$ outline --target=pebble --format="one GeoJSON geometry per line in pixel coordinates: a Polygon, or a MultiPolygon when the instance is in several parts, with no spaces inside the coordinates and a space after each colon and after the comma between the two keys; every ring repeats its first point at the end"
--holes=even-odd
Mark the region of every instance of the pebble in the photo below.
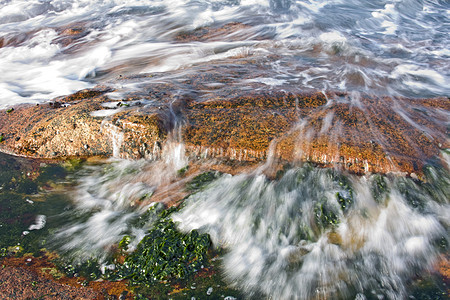
{"type": "Polygon", "coordinates": [[[210,286],[207,291],[207,294],[208,296],[212,294],[213,290],[212,286],[211,288],[210,286]]]}

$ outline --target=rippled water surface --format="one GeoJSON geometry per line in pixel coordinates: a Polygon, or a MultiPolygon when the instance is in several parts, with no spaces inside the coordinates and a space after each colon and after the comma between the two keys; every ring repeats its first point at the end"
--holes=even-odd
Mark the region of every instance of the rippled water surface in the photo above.
{"type": "MultiPolygon", "coordinates": [[[[105,1],[85,0],[68,1],[64,0],[1,0],[0,8],[0,108],[16,103],[43,101],[130,74],[161,72],[171,75],[164,80],[182,80],[184,74],[201,71],[207,66],[218,64],[228,66],[250,64],[261,69],[260,73],[241,74],[241,78],[250,78],[268,88],[288,86],[303,89],[365,91],[386,95],[402,95],[416,97],[449,96],[449,57],[450,5],[448,1],[413,0],[383,1],[332,0],[324,1],[263,0],[195,1],[109,0],[105,1]]],[[[228,67],[223,67],[221,72],[226,74],[228,67]]]]}

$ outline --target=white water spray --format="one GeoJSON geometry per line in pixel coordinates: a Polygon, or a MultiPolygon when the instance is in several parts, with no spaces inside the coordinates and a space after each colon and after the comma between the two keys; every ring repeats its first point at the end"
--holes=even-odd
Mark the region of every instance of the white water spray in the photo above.
{"type": "Polygon", "coordinates": [[[269,181],[263,174],[224,176],[203,191],[191,196],[186,202],[187,206],[175,217],[183,230],[199,229],[210,234],[216,246],[225,247],[228,251],[222,262],[228,280],[238,287],[253,295],[263,294],[273,299],[332,299],[353,297],[357,294],[371,294],[389,299],[397,299],[406,297],[405,281],[416,272],[430,267],[439,254],[434,243],[441,237],[447,237],[446,225],[439,220],[450,212],[448,202],[440,203],[419,189],[410,191],[416,197],[424,197],[425,201],[422,211],[410,205],[408,197],[398,189],[396,178],[389,179],[382,199],[373,194],[374,177],[351,177],[352,195],[342,182],[329,171],[303,168],[289,171],[278,181],[269,181]],[[352,202],[343,208],[339,198],[352,197],[352,202]]]}

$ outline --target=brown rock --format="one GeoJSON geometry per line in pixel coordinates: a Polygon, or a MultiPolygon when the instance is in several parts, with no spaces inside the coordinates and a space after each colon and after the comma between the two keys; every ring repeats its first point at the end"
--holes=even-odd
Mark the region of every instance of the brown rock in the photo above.
{"type": "Polygon", "coordinates": [[[2,291],[1,294],[1,299],[81,299],[97,299],[99,295],[92,290],[92,289],[68,286],[54,282],[50,280],[40,277],[35,273],[26,269],[18,267],[5,267],[0,270],[0,279],[2,291]]]}
{"type": "Polygon", "coordinates": [[[52,258],[45,255],[41,257],[26,256],[20,257],[9,257],[1,259],[0,276],[1,290],[0,295],[0,299],[104,299],[109,299],[114,296],[117,300],[121,294],[126,294],[125,299],[133,299],[132,294],[127,286],[127,282],[123,281],[114,282],[102,281],[90,282],[86,285],[86,279],[81,277],[67,277],[57,270],[56,266],[48,260],[52,258]]]}
{"type": "Polygon", "coordinates": [[[126,110],[115,115],[112,119],[112,123],[119,127],[122,140],[118,149],[120,157],[136,159],[134,158],[155,158],[159,157],[161,150],[161,143],[165,140],[167,133],[167,128],[165,128],[163,116],[152,111],[146,111],[126,110]]]}
{"type": "Polygon", "coordinates": [[[0,112],[0,131],[4,133],[4,140],[0,145],[0,150],[6,152],[32,157],[50,158],[80,156],[109,156],[121,154],[121,149],[130,153],[124,156],[136,158],[142,157],[145,155],[128,147],[119,149],[114,153],[114,146],[120,147],[121,132],[124,131],[124,142],[129,142],[129,146],[142,146],[142,142],[152,146],[164,138],[164,134],[157,125],[157,115],[150,112],[142,115],[135,111],[127,114],[121,113],[129,120],[123,120],[119,115],[113,119],[90,116],[93,111],[104,109],[101,104],[110,101],[102,95],[109,89],[100,89],[81,91],[67,97],[58,99],[53,103],[33,106],[27,105],[18,106],[13,112],[8,113],[4,111],[0,112]]]}
{"type": "MultiPolygon", "coordinates": [[[[0,112],[0,131],[4,136],[4,140],[0,145],[0,150],[28,156],[50,158],[72,156],[118,156],[128,158],[157,158],[161,153],[161,149],[175,123],[183,124],[181,131],[188,155],[192,157],[208,157],[241,162],[260,162],[269,157],[287,162],[310,161],[326,167],[337,167],[361,174],[368,172],[404,172],[420,176],[422,167],[431,158],[439,155],[441,149],[449,147],[445,125],[450,107],[449,98],[413,99],[351,95],[344,93],[297,93],[277,91],[267,92],[260,89],[253,91],[235,91],[232,95],[211,91],[174,98],[170,90],[165,92],[156,86],[150,90],[149,97],[156,105],[143,107],[135,106],[123,108],[112,116],[103,118],[91,116],[92,111],[103,109],[102,103],[110,101],[103,94],[109,90],[105,88],[81,91],[70,96],[56,99],[52,105],[20,106],[10,113],[0,112]],[[204,100],[207,94],[210,100],[204,100]]],[[[199,79],[193,76],[193,83],[199,79]]]]}
{"type": "Polygon", "coordinates": [[[176,42],[191,42],[196,41],[200,42],[211,41],[227,41],[242,40],[250,37],[252,33],[244,30],[252,27],[241,23],[237,22],[233,22],[224,25],[220,27],[201,27],[191,31],[187,31],[179,32],[175,37],[176,42]]]}
{"type": "Polygon", "coordinates": [[[428,159],[439,155],[439,149],[449,147],[446,137],[445,116],[440,110],[443,106],[448,111],[450,107],[450,102],[447,98],[434,99],[435,102],[441,102],[438,109],[427,109],[426,114],[416,110],[415,101],[403,99],[367,97],[361,99],[359,104],[333,102],[322,109],[315,111],[304,120],[304,124],[281,140],[277,147],[277,153],[282,157],[288,160],[309,160],[327,166],[339,166],[357,173],[376,172],[396,172],[421,173],[421,169],[428,159]]]}
{"type": "Polygon", "coordinates": [[[199,152],[209,150],[212,156],[223,156],[234,159],[245,160],[260,160],[265,158],[271,141],[289,130],[301,116],[311,109],[326,104],[326,98],[323,94],[295,95],[283,93],[275,93],[273,94],[262,94],[236,98],[228,101],[218,100],[193,104],[186,111],[186,116],[189,122],[184,131],[184,140],[186,144],[192,151],[199,152]]]}
{"type": "Polygon", "coordinates": [[[270,142],[274,141],[274,156],[286,161],[310,161],[325,166],[336,166],[360,174],[370,172],[402,172],[420,174],[423,166],[428,159],[439,155],[440,148],[448,147],[446,135],[446,114],[450,109],[450,102],[448,98],[417,100],[397,98],[366,96],[355,101],[347,94],[336,94],[330,93],[326,96],[321,93],[295,95],[278,93],[278,94],[236,98],[228,101],[219,100],[192,105],[186,112],[189,123],[185,131],[184,139],[188,148],[198,156],[226,157],[246,161],[263,159],[267,158],[270,142]]]}

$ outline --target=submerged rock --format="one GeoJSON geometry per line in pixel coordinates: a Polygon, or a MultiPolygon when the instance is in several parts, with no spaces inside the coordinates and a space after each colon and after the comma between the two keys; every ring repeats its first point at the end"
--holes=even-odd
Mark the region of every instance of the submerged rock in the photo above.
{"type": "MultiPolygon", "coordinates": [[[[218,158],[246,162],[263,161],[269,157],[286,162],[310,161],[326,167],[337,167],[361,174],[369,172],[401,172],[420,175],[427,160],[439,155],[441,149],[449,148],[446,132],[446,125],[450,102],[448,98],[414,99],[354,95],[345,93],[295,92],[277,90],[265,91],[259,88],[252,91],[237,91],[233,94],[224,95],[224,90],[193,93],[174,97],[165,85],[151,89],[145,105],[125,99],[116,105],[104,94],[112,90],[104,87],[81,91],[67,97],[59,98],[48,104],[19,106],[9,113],[0,111],[0,131],[5,139],[0,145],[0,150],[24,156],[51,158],[79,156],[113,156],[127,158],[158,158],[170,133],[176,126],[180,131],[188,155],[197,158],[218,158]]],[[[190,79],[197,80],[197,74],[190,79]]]]}

